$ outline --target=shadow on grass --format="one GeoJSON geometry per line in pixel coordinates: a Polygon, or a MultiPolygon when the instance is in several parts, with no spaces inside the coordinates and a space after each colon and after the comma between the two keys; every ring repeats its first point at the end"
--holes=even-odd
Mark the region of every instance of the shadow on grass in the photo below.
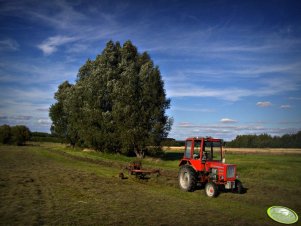
{"type": "Polygon", "coordinates": [[[236,189],[232,190],[230,189],[226,189],[223,187],[219,187],[219,193],[231,193],[235,194],[240,195],[246,194],[249,189],[245,187],[242,188],[240,192],[239,193],[236,189]]]}
{"type": "Polygon", "coordinates": [[[178,160],[182,159],[183,155],[183,153],[175,152],[166,152],[162,158],[162,160],[172,161],[174,160],[178,160]]]}

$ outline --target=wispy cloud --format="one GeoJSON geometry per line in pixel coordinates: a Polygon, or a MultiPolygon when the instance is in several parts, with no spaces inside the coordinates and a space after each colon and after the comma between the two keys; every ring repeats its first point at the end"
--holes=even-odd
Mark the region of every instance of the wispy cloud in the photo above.
{"type": "Polygon", "coordinates": [[[19,50],[19,44],[17,43],[18,42],[12,39],[8,38],[6,39],[0,40],[0,51],[15,51],[19,50]]]}
{"type": "Polygon", "coordinates": [[[182,107],[174,107],[173,106],[172,111],[178,111],[193,112],[209,113],[212,113],[216,111],[215,109],[204,108],[203,106],[197,106],[191,107],[193,106],[187,107],[188,106],[184,106],[182,107]]]}
{"type": "Polygon", "coordinates": [[[50,126],[52,123],[53,122],[49,119],[39,119],[38,122],[40,124],[50,126]]]}
{"type": "Polygon", "coordinates": [[[253,65],[254,69],[242,70],[238,69],[235,72],[235,66],[233,69],[229,69],[221,67],[216,68],[190,69],[183,69],[185,70],[178,69],[172,76],[164,75],[164,77],[168,83],[167,94],[171,97],[213,97],[229,101],[238,101],[245,97],[268,97],[299,90],[301,84],[301,78],[297,72],[301,69],[301,63],[295,63],[293,64],[284,64],[281,66],[274,65],[258,67],[253,65]],[[213,84],[219,84],[222,80],[226,88],[214,88],[213,84]],[[270,73],[268,75],[264,73],[270,73]]]}
{"type": "Polygon", "coordinates": [[[289,97],[289,100],[301,100],[301,97],[289,97]]]}
{"type": "Polygon", "coordinates": [[[49,37],[48,39],[44,41],[40,44],[39,43],[38,48],[42,50],[45,55],[49,55],[55,52],[59,46],[72,42],[73,42],[78,39],[74,37],[63,36],[59,35],[57,36],[49,37]]]}
{"type": "Polygon", "coordinates": [[[22,120],[26,121],[32,119],[32,116],[24,115],[17,115],[19,116],[15,116],[9,117],[14,120],[17,120],[24,121],[22,120]]]}
{"type": "Polygon", "coordinates": [[[23,1],[17,0],[15,1],[6,1],[2,3],[0,11],[3,14],[10,15],[12,14],[23,19],[25,18],[30,21],[40,24],[42,23],[56,28],[57,29],[64,29],[70,27],[74,27],[71,25],[77,25],[75,24],[87,18],[84,16],[85,15],[74,9],[81,1],[76,1],[78,2],[72,1],[73,2],[67,1],[54,1],[50,2],[46,1],[41,2],[40,1],[38,5],[36,1],[23,1]]]}
{"type": "MultiPolygon", "coordinates": [[[[4,19],[12,19],[11,24],[24,19],[24,26],[1,27],[0,50],[5,53],[0,56],[0,100],[0,111],[4,117],[17,116],[21,108],[22,115],[27,116],[32,114],[33,118],[27,121],[34,127],[43,128],[49,127],[48,108],[53,101],[53,95],[59,83],[68,80],[72,83],[76,77],[77,71],[87,58],[94,58],[104,47],[106,42],[111,39],[122,43],[130,38],[140,51],[148,51],[155,64],[159,66],[163,76],[167,95],[172,98],[172,107],[167,112],[175,115],[175,121],[183,121],[182,125],[176,124],[170,136],[175,138],[191,134],[207,132],[211,135],[234,136],[235,132],[239,133],[276,132],[277,126],[250,125],[250,131],[242,122],[246,116],[240,116],[245,107],[258,118],[256,111],[261,111],[259,107],[276,106],[283,109],[289,109],[288,105],[292,106],[289,111],[281,110],[282,115],[300,110],[293,101],[300,101],[301,71],[300,54],[301,44],[299,24],[290,24],[276,25],[272,28],[261,24],[245,23],[238,20],[236,14],[243,17],[238,10],[232,16],[220,19],[210,15],[204,16],[192,13],[191,7],[195,4],[211,11],[216,11],[203,2],[188,4],[179,2],[165,3],[146,3],[142,1],[135,3],[120,1],[113,4],[107,1],[93,1],[88,3],[84,1],[43,1],[38,4],[36,0],[1,1],[0,14],[4,19]],[[212,121],[217,124],[205,125],[188,123],[187,120],[200,118],[200,114],[204,121],[212,121]],[[36,32],[32,39],[23,38],[24,29],[31,32],[36,32]],[[233,106],[233,110],[223,108],[233,106]],[[40,50],[37,56],[36,49],[40,50]]],[[[255,121],[250,115],[246,120],[255,121]]],[[[266,121],[263,117],[256,120],[266,121]]]]}
{"type": "Polygon", "coordinates": [[[11,124],[26,124],[35,117],[31,116],[32,115],[23,115],[19,114],[17,115],[1,115],[0,118],[0,125],[2,122],[2,124],[6,123],[9,124],[13,123],[11,124]]]}
{"type": "Polygon", "coordinates": [[[49,107],[47,108],[38,108],[35,110],[42,112],[49,112],[49,107]]]}
{"type": "Polygon", "coordinates": [[[65,80],[74,81],[80,64],[76,65],[75,63],[71,64],[66,62],[52,62],[44,59],[27,59],[18,60],[12,62],[5,59],[1,59],[0,66],[0,81],[2,84],[7,83],[14,83],[14,84],[30,86],[35,85],[35,87],[42,84],[44,85],[57,84],[65,80]]]}
{"type": "Polygon", "coordinates": [[[224,89],[213,89],[202,87],[194,87],[193,88],[191,84],[186,84],[186,86],[183,85],[177,86],[178,85],[172,86],[171,85],[167,91],[167,95],[170,97],[212,97],[229,101],[237,101],[242,97],[248,96],[252,95],[253,92],[250,90],[236,88],[224,89]]]}
{"type": "Polygon", "coordinates": [[[288,109],[292,108],[292,106],[288,104],[284,104],[286,105],[281,105],[280,108],[283,109],[288,109]]]}
{"type": "MultiPolygon", "coordinates": [[[[219,88],[213,89],[215,88],[209,88],[202,86],[196,86],[196,84],[184,83],[180,84],[172,83],[174,84],[168,84],[167,96],[171,97],[211,97],[234,102],[240,100],[245,97],[263,97],[272,96],[285,93],[285,92],[298,90],[298,84],[291,81],[287,80],[288,82],[283,80],[282,82],[282,86],[277,85],[281,82],[274,82],[273,80],[269,80],[266,85],[264,81],[263,83],[255,89],[251,89],[245,88],[241,86],[235,87],[219,88]]],[[[258,102],[257,105],[261,106],[269,103],[264,103],[258,102]]]]}
{"type": "Polygon", "coordinates": [[[274,126],[263,125],[259,123],[251,123],[243,124],[239,123],[236,125],[230,125],[226,123],[214,124],[195,124],[188,122],[183,122],[174,126],[170,136],[179,139],[185,139],[186,137],[199,136],[211,136],[219,138],[222,138],[226,140],[230,140],[234,139],[237,135],[248,134],[255,134],[260,135],[258,134],[268,133],[274,136],[277,136],[289,133],[295,133],[300,130],[300,125],[296,125],[296,127],[285,127],[285,128],[274,126]]]}

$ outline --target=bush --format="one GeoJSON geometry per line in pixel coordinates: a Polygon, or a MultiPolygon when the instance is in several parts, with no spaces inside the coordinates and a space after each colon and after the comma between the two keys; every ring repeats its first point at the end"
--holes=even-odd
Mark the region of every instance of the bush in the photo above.
{"type": "Polygon", "coordinates": [[[18,125],[11,127],[7,125],[3,125],[1,126],[0,127],[0,140],[2,144],[7,144],[24,145],[26,141],[30,140],[31,134],[30,130],[25,126],[23,125],[18,125]]]}
{"type": "Polygon", "coordinates": [[[9,144],[11,141],[12,133],[11,135],[11,130],[10,126],[6,125],[2,125],[1,127],[0,125],[0,142],[3,144],[9,144]]]}
{"type": "Polygon", "coordinates": [[[12,143],[21,146],[19,145],[24,145],[26,141],[30,140],[31,133],[29,129],[26,126],[22,125],[18,125],[11,128],[12,134],[12,143]]]}

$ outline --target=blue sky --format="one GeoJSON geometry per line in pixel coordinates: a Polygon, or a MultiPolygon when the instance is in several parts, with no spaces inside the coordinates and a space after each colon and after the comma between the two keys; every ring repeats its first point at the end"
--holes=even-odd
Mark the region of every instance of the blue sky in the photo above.
{"type": "Polygon", "coordinates": [[[74,1],[0,0],[0,124],[25,124],[33,131],[49,132],[51,122],[48,116],[48,108],[54,101],[53,96],[59,84],[66,80],[74,84],[78,70],[88,58],[93,59],[101,52],[109,40],[124,42],[130,39],[140,52],[147,51],[155,63],[160,68],[167,95],[171,100],[171,107],[166,113],[175,120],[169,136],[178,139],[184,139],[189,136],[211,136],[230,140],[241,134],[256,134],[267,133],[273,135],[298,132],[301,127],[301,2],[289,0],[243,1],[208,0],[198,1],[92,1],[78,0],[74,1]]]}

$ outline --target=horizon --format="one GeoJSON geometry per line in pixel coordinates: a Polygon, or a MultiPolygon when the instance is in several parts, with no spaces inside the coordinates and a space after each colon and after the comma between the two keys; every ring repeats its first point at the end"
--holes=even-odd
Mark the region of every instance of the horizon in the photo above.
{"type": "Polygon", "coordinates": [[[131,1],[66,1],[40,2],[36,0],[0,1],[1,30],[0,35],[0,99],[0,124],[16,125],[20,124],[25,125],[32,131],[50,133],[51,120],[48,115],[49,106],[54,103],[54,94],[61,83],[66,80],[75,84],[77,72],[87,59],[95,59],[102,51],[109,40],[122,43],[130,39],[140,53],[147,51],[155,65],[159,67],[165,86],[167,97],[171,99],[171,106],[166,113],[175,120],[168,137],[184,141],[186,137],[209,136],[232,141],[237,135],[266,134],[277,136],[296,133],[301,130],[301,2],[272,0],[266,1],[231,1],[227,0],[205,1],[153,1],[149,2],[131,1]]]}

